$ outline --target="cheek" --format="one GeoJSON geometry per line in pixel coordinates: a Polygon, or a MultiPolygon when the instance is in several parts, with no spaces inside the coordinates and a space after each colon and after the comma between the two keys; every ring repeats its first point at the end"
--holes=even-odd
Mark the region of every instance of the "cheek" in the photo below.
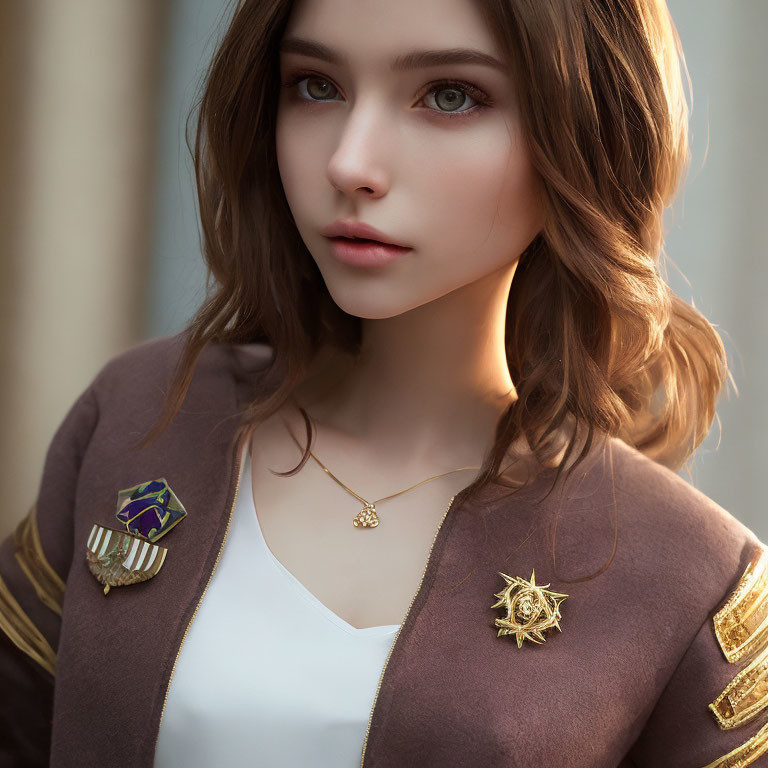
{"type": "Polygon", "coordinates": [[[298,120],[287,110],[278,110],[276,125],[275,146],[277,163],[280,177],[288,203],[297,222],[302,219],[316,207],[321,195],[327,195],[328,180],[326,172],[327,164],[315,133],[314,140],[307,128],[308,121],[298,120]]]}
{"type": "Polygon", "coordinates": [[[298,197],[301,187],[299,181],[303,176],[306,182],[306,171],[302,172],[302,168],[304,160],[301,156],[301,142],[296,141],[295,132],[289,130],[286,120],[280,117],[279,111],[276,126],[276,155],[279,173],[286,197],[292,210],[302,202],[298,197]]]}
{"type": "Polygon", "coordinates": [[[466,253],[481,254],[486,267],[500,266],[521,253],[542,226],[539,181],[521,137],[500,120],[485,125],[481,131],[456,132],[453,148],[448,141],[435,143],[421,155],[421,166],[419,199],[424,201],[424,232],[432,233],[437,250],[429,249],[431,257],[444,260],[451,253],[466,263],[466,253]]]}

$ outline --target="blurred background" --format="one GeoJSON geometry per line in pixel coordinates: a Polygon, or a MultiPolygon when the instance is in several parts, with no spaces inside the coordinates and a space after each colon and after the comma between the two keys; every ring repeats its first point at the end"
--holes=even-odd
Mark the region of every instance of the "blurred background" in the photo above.
{"type": "MultiPolygon", "coordinates": [[[[3,364],[0,382],[0,482],[6,500],[0,509],[0,539],[10,532],[35,499],[47,445],[71,404],[110,357],[145,339],[176,333],[184,327],[204,295],[205,274],[201,256],[192,164],[184,140],[185,120],[199,89],[205,67],[236,3],[232,0],[0,0],[0,95],[5,108],[0,115],[0,355],[3,364]]],[[[674,290],[702,311],[722,335],[739,396],[730,385],[721,398],[715,423],[684,477],[768,541],[768,524],[761,483],[768,451],[762,437],[768,432],[768,403],[762,393],[768,381],[768,260],[768,155],[762,142],[768,134],[768,51],[762,38],[768,25],[768,3],[763,0],[667,0],[682,39],[693,87],[691,124],[692,162],[688,180],[667,220],[667,273],[674,290]]]]}

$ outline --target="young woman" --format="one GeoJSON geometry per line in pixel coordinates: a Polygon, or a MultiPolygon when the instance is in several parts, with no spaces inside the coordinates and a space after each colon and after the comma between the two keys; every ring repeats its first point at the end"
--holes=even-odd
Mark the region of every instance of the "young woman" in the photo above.
{"type": "Polygon", "coordinates": [[[202,229],[214,289],[185,333],[143,344],[109,362],[75,404],[51,443],[36,503],[0,550],[0,739],[4,765],[256,766],[520,766],[684,768],[768,765],[766,670],[768,666],[768,553],[754,533],[676,474],[710,428],[727,369],[721,338],[701,314],[672,293],[660,274],[663,211],[673,198],[687,161],[687,118],[678,39],[663,0],[298,0],[243,0],[212,62],[201,104],[195,153],[202,229]]]}

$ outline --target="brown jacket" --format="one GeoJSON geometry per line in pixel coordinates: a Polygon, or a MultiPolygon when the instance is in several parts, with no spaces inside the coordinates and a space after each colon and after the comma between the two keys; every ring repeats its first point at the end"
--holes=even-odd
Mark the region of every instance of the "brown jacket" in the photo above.
{"type": "MultiPolygon", "coordinates": [[[[438,529],[422,579],[382,671],[362,758],[367,768],[441,766],[597,768],[680,768],[768,766],[768,569],[764,545],[734,517],[675,474],[616,439],[602,441],[566,484],[541,501],[554,476],[546,469],[523,491],[505,499],[495,484],[471,505],[458,493],[438,529]],[[529,580],[534,568],[536,583],[569,596],[561,605],[560,631],[549,630],[542,644],[497,635],[495,595],[504,585],[499,572],[529,580]],[[595,579],[580,581],[608,561],[614,545],[614,509],[618,525],[617,549],[611,565],[595,579]],[[554,563],[552,537],[556,511],[559,515],[554,563]]],[[[155,418],[183,340],[182,334],[141,344],[109,362],[74,404],[50,444],[36,501],[13,535],[0,544],[0,766],[97,766],[150,768],[173,669],[187,631],[225,544],[238,484],[233,434],[241,419],[237,412],[263,383],[269,347],[209,348],[202,357],[181,412],[163,436],[140,452],[134,446],[155,418]],[[112,588],[107,596],[86,565],[86,543],[94,523],[119,529],[115,515],[118,490],[164,476],[187,510],[187,518],[158,542],[169,550],[159,574],[142,583],[112,588]]]]}

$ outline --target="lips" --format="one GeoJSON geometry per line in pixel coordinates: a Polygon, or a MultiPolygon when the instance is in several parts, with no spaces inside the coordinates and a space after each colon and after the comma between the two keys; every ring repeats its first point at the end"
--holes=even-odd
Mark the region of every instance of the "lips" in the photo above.
{"type": "Polygon", "coordinates": [[[329,238],[333,254],[337,260],[348,265],[358,267],[381,267],[403,257],[412,250],[408,248],[389,244],[379,241],[366,238],[350,238],[342,236],[329,238]]]}
{"type": "Polygon", "coordinates": [[[411,248],[408,244],[400,242],[398,238],[394,238],[366,223],[354,220],[337,220],[331,225],[322,230],[322,234],[330,239],[343,238],[353,242],[369,242],[403,248],[411,248]]]}
{"type": "Polygon", "coordinates": [[[387,242],[382,241],[368,238],[348,237],[342,236],[338,236],[330,239],[363,244],[368,243],[384,245],[392,246],[392,244],[387,242]]]}

